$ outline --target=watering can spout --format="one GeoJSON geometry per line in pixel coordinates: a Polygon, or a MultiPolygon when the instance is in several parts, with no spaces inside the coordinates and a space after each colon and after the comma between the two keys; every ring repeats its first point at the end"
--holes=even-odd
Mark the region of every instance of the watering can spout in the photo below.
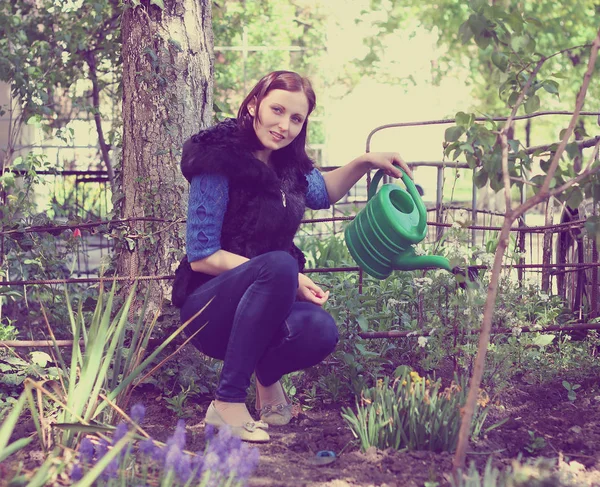
{"type": "Polygon", "coordinates": [[[395,270],[407,271],[416,270],[436,268],[443,269],[452,272],[452,268],[448,260],[444,257],[432,255],[423,255],[419,256],[415,254],[414,250],[412,248],[406,250],[403,252],[394,256],[392,260],[392,265],[395,270]]]}

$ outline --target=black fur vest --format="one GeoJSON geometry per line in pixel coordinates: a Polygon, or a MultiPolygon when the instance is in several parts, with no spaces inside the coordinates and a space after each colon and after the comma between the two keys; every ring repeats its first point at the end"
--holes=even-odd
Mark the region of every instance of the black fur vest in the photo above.
{"type": "MultiPolygon", "coordinates": [[[[273,250],[287,251],[298,260],[300,271],[304,268],[305,259],[301,251],[294,245],[293,240],[305,210],[305,198],[307,187],[305,175],[308,171],[290,156],[274,158],[270,167],[252,155],[252,147],[256,147],[256,141],[247,138],[239,130],[235,119],[228,119],[209,129],[199,132],[184,143],[182,155],[181,170],[186,179],[190,182],[195,175],[206,173],[217,173],[227,176],[229,184],[229,200],[224,219],[221,236],[221,249],[251,258],[273,250]]],[[[178,269],[173,287],[173,304],[180,306],[191,291],[208,280],[210,276],[192,271],[185,258],[178,269]]]]}

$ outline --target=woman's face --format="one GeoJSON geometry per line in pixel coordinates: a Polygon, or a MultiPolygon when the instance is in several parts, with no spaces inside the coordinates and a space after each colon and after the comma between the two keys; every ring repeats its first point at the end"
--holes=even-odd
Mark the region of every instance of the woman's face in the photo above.
{"type": "Polygon", "coordinates": [[[256,117],[256,101],[251,101],[248,105],[249,114],[254,118],[254,129],[257,137],[265,149],[273,151],[286,147],[298,136],[308,115],[309,105],[306,95],[302,91],[294,92],[276,89],[271,91],[263,98],[258,111],[259,118],[256,117]]]}

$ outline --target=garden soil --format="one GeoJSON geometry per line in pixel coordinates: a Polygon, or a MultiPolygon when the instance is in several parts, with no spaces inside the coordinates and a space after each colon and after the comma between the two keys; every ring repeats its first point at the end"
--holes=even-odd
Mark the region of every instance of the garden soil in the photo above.
{"type": "MultiPolygon", "coordinates": [[[[271,442],[258,446],[261,455],[258,469],[250,482],[250,486],[288,487],[331,487],[372,486],[441,487],[450,486],[448,475],[452,468],[452,455],[446,452],[438,453],[424,451],[402,452],[392,450],[380,451],[371,449],[363,453],[340,415],[341,405],[325,409],[304,411],[295,406],[295,416],[287,427],[270,427],[271,442]],[[336,455],[335,461],[326,465],[317,465],[316,454],[320,451],[333,451],[336,455]]],[[[507,418],[505,423],[486,434],[469,448],[468,462],[473,461],[482,469],[491,453],[495,465],[500,468],[506,467],[521,454],[524,459],[531,456],[539,457],[562,458],[580,479],[577,485],[600,487],[600,381],[595,377],[581,382],[575,401],[570,401],[561,381],[543,386],[517,385],[497,399],[486,422],[485,428],[507,418]],[[532,446],[536,437],[544,438],[544,445],[532,446]]],[[[144,427],[158,439],[165,439],[174,428],[177,418],[173,416],[169,424],[165,424],[166,410],[156,401],[148,409],[144,427]]],[[[192,451],[202,448],[204,441],[204,424],[189,418],[188,445],[192,451]]]]}
{"type": "MultiPolygon", "coordinates": [[[[250,486],[281,487],[344,487],[365,486],[448,487],[453,455],[446,452],[374,450],[362,451],[340,415],[342,405],[337,404],[321,409],[303,410],[298,406],[294,406],[294,417],[289,425],[270,428],[271,442],[257,446],[260,452],[260,464],[250,482],[250,486]],[[333,451],[337,457],[331,464],[317,465],[316,454],[320,451],[333,451]]],[[[561,381],[543,386],[518,384],[495,400],[484,428],[508,418],[506,422],[471,443],[467,462],[473,461],[482,469],[491,454],[495,467],[506,468],[517,456],[560,458],[579,480],[574,485],[600,487],[600,382],[597,377],[579,381],[581,386],[574,401],[570,401],[561,381]],[[535,438],[544,438],[543,442],[535,444],[535,438]]],[[[143,402],[147,409],[142,427],[157,440],[164,441],[174,432],[178,417],[166,407],[164,399],[150,387],[137,390],[133,401],[143,402]]],[[[187,450],[192,451],[202,450],[205,444],[203,416],[209,399],[199,404],[190,404],[187,419],[187,450]]],[[[27,470],[34,471],[43,459],[40,452],[29,448],[20,452],[15,460],[22,461],[27,470]]],[[[0,487],[11,478],[17,464],[5,462],[0,467],[0,487]]],[[[28,421],[17,426],[12,439],[35,433],[32,423],[28,421]]]]}

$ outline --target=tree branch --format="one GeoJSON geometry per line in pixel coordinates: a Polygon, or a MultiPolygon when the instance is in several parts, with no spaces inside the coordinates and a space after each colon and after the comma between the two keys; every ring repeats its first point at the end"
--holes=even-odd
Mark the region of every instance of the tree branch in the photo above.
{"type": "MultiPolygon", "coordinates": [[[[592,147],[600,141],[600,136],[597,136],[590,139],[582,140],[575,142],[580,149],[584,149],[592,147]]],[[[549,149],[553,144],[543,144],[545,145],[533,146],[525,149],[525,153],[530,154],[534,153],[537,151],[545,151],[549,149]]]]}
{"type": "Polygon", "coordinates": [[[110,149],[104,138],[100,109],[100,91],[96,68],[96,61],[94,53],[88,51],[84,56],[85,59],[90,71],[90,79],[92,83],[92,99],[94,110],[94,119],[98,136],[98,139],[103,160],[107,170],[107,175],[112,188],[114,189],[114,170],[111,163],[109,151],[110,149]]]}

